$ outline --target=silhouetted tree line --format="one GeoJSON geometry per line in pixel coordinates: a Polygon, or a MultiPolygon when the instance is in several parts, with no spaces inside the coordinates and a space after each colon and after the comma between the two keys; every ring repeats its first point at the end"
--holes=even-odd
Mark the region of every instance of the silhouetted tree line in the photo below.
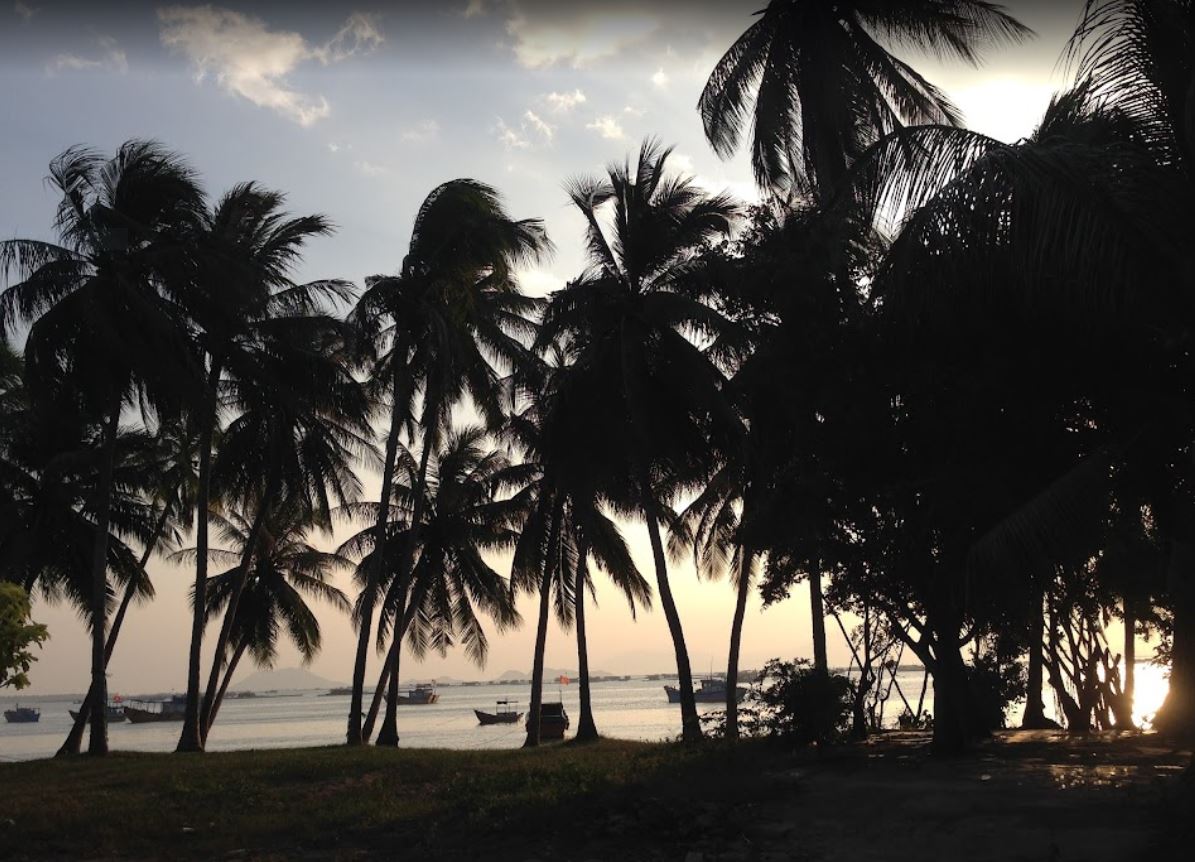
{"type": "Polygon", "coordinates": [[[600,568],[637,608],[659,601],[676,651],[684,739],[701,737],[685,637],[669,578],[690,554],[702,575],[729,574],[734,590],[725,733],[738,735],[736,685],[746,602],[754,589],[773,602],[808,581],[816,674],[826,674],[826,619],[843,627],[859,674],[853,694],[853,730],[865,733],[906,649],[933,677],[935,746],[958,751],[1002,723],[1007,698],[1025,691],[1025,725],[1042,726],[1047,685],[1071,729],[1132,725],[1133,632],[1157,633],[1170,660],[1170,694],[1154,726],[1188,736],[1195,727],[1195,421],[1191,391],[1195,10],[1190,0],[1090,0],[1064,56],[1076,83],[1053,99],[1035,133],[1010,145],[967,130],[947,97],[884,47],[903,43],[976,64],[981,50],[1030,35],[997,6],[970,0],[884,3],[772,0],[714,68],[698,105],[711,146],[725,156],[747,142],[764,203],[748,209],[669,170],[669,150],[649,139],[634,157],[565,186],[585,225],[586,270],[546,299],[522,294],[516,272],[552,252],[540,221],[512,219],[494,188],[462,178],[435,188],[419,208],[408,249],[395,272],[352,283],[293,280],[306,243],[332,232],[327,218],[287,214],[283,195],[248,182],[211,201],[184,159],[152,142],[130,141],[109,158],[75,147],[53,160],[49,181],[61,197],[53,242],[13,239],[0,245],[5,333],[25,336],[23,356],[6,355],[0,409],[0,574],[83,610],[92,631],[92,691],[64,751],[78,751],[88,719],[92,754],[107,750],[105,667],[130,604],[153,596],[144,565],[156,553],[194,564],[193,625],[181,750],[201,750],[233,672],[245,654],[268,665],[284,633],[310,658],[321,642],[309,598],[351,606],[328,579],[338,568],[353,571],[358,593],[350,608],[358,636],[347,741],[396,744],[400,648],[487,654],[486,617],[500,630],[521,623],[513,601],[520,590],[539,595],[529,744],[536,744],[548,615],[576,628],[582,689],[581,738],[597,736],[588,688],[584,598],[600,568]],[[636,569],[618,525],[632,519],[647,526],[655,587],[636,569]],[[307,544],[339,517],[360,529],[334,553],[307,544]],[[360,470],[382,474],[380,498],[363,500],[360,470]],[[371,703],[365,703],[371,646],[382,659],[371,703]],[[512,571],[496,572],[486,554],[511,551],[512,571]],[[1112,618],[1125,622],[1124,645],[1107,642],[1112,618]]]}

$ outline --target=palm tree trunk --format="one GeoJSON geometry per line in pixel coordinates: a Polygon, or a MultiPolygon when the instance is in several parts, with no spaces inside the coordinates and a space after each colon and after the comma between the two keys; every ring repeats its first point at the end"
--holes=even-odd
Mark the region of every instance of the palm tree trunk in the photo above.
{"type": "MultiPolygon", "coordinates": [[[[111,515],[111,501],[116,449],[117,445],[122,398],[117,396],[107,415],[104,429],[103,450],[99,483],[100,498],[97,513],[97,532],[93,549],[92,574],[91,688],[96,702],[101,705],[107,705],[106,656],[107,563],[107,556],[111,515]]],[[[99,708],[92,711],[90,722],[89,754],[104,755],[108,752],[106,709],[99,708]]]]}
{"type": "MultiPolygon", "coordinates": [[[[375,745],[381,747],[397,747],[399,743],[399,736],[397,728],[397,707],[400,694],[399,687],[401,659],[401,646],[395,652],[395,659],[384,681],[386,692],[386,708],[375,745]]],[[[397,639],[395,644],[402,644],[397,639]]]]}
{"type": "Polygon", "coordinates": [[[348,745],[362,745],[368,738],[368,734],[363,734],[362,721],[363,691],[368,659],[375,594],[384,572],[384,555],[381,551],[385,544],[398,443],[403,414],[400,396],[400,382],[401,366],[393,355],[392,409],[386,445],[378,517],[374,527],[375,554],[376,562],[368,576],[353,671],[352,690],[346,740],[348,745]]]}
{"type": "MultiPolygon", "coordinates": [[[[208,722],[208,731],[214,722],[221,706],[226,693],[237,666],[248,646],[248,641],[242,640],[235,649],[224,676],[213,704],[208,722]]],[[[205,740],[206,745],[206,732],[205,740]]]]}
{"type": "Polygon", "coordinates": [[[379,682],[379,692],[383,683],[387,683],[388,691],[386,710],[378,735],[376,745],[394,747],[399,744],[399,736],[397,728],[397,709],[399,693],[399,680],[401,660],[401,645],[405,635],[406,588],[400,587],[399,601],[395,611],[395,632],[391,651],[393,655],[386,658],[389,670],[379,682]]]}
{"type": "MultiPolygon", "coordinates": [[[[677,665],[682,723],[682,741],[693,742],[703,738],[695,700],[689,659],[680,618],[672,593],[667,572],[667,564],[657,518],[654,511],[654,502],[646,495],[647,484],[642,484],[645,491],[642,503],[650,539],[661,602],[673,642],[677,665]]],[[[645,475],[641,481],[646,482],[645,475]]]]}
{"type": "Polygon", "coordinates": [[[1043,690],[1043,655],[1044,621],[1041,598],[1037,595],[1034,610],[1030,622],[1026,707],[1021,726],[1024,729],[1041,729],[1051,726],[1044,715],[1043,690]]]}
{"type": "Polygon", "coordinates": [[[814,654],[814,668],[823,672],[828,672],[827,647],[824,606],[821,585],[821,564],[819,560],[809,575],[813,650],[814,654]]]}
{"type": "Polygon", "coordinates": [[[1123,697],[1128,717],[1128,729],[1135,727],[1135,723],[1132,719],[1135,693],[1135,610],[1132,600],[1126,595],[1122,599],[1124,622],[1124,638],[1123,651],[1125,666],[1123,697]]]}
{"type": "Polygon", "coordinates": [[[183,728],[176,749],[180,752],[203,751],[200,698],[202,647],[206,618],[206,598],[211,482],[211,455],[214,431],[217,420],[218,385],[222,371],[221,362],[213,355],[208,380],[207,402],[200,431],[197,484],[196,551],[196,571],[193,599],[192,631],[188,662],[187,691],[183,728]]]}
{"type": "Polygon", "coordinates": [[[211,722],[211,714],[217,693],[221,670],[224,666],[227,649],[231,639],[241,596],[250,576],[252,562],[273,498],[278,492],[281,483],[279,477],[280,469],[273,466],[243,549],[238,567],[238,574],[230,596],[214,651],[208,685],[203,701],[201,713],[201,744],[205,742],[211,722]]]}
{"type": "MultiPolygon", "coordinates": [[[[90,686],[66,739],[56,753],[56,756],[74,755],[80,752],[83,733],[89,719],[91,708],[95,698],[94,688],[90,686]]],[[[105,669],[109,663],[126,614],[136,593],[137,581],[130,580],[109,631],[105,648],[105,669]]],[[[166,504],[140,560],[139,567],[144,575],[146,566],[164,530],[169,518],[170,506],[166,504]]]]}
{"type": "Polygon", "coordinates": [[[737,740],[739,736],[737,686],[742,632],[744,623],[746,607],[751,585],[751,569],[754,553],[746,547],[740,547],[741,565],[738,579],[736,603],[732,624],[726,680],[726,709],[725,732],[727,739],[737,740]]]}
{"type": "Polygon", "coordinates": [[[382,697],[393,669],[398,665],[400,659],[399,652],[406,631],[413,620],[414,615],[426,591],[426,584],[417,585],[401,622],[401,630],[397,629],[386,657],[378,682],[371,700],[371,704],[363,726],[363,741],[368,742],[372,735],[379,711],[382,697]]]}
{"type": "Polygon", "coordinates": [[[593,714],[588,657],[585,615],[585,591],[588,579],[587,572],[588,545],[583,537],[579,547],[574,589],[575,597],[574,612],[577,638],[579,682],[580,686],[580,717],[575,739],[582,742],[596,740],[599,736],[593,714]]]}
{"type": "Polygon", "coordinates": [[[523,747],[534,747],[540,744],[540,732],[544,665],[552,580],[560,556],[555,553],[559,538],[563,504],[558,501],[553,508],[547,547],[544,557],[540,588],[540,601],[533,663],[532,684],[525,742],[523,747]]]}

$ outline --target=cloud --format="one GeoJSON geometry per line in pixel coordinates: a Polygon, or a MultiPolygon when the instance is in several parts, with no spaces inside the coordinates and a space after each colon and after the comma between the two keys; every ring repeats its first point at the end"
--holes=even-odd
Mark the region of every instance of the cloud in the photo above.
{"type": "Polygon", "coordinates": [[[638,118],[644,116],[646,110],[630,105],[624,106],[623,112],[628,115],[638,118]]]}
{"type": "Polygon", "coordinates": [[[13,8],[14,13],[22,18],[24,22],[28,22],[40,11],[40,7],[33,7],[19,0],[15,1],[13,8]]]}
{"type": "Polygon", "coordinates": [[[606,115],[597,118],[592,122],[586,125],[587,129],[596,131],[605,139],[619,140],[625,138],[625,133],[617,118],[611,115],[606,115]]]}
{"type": "Polygon", "coordinates": [[[662,89],[668,86],[670,79],[668,75],[661,66],[651,77],[651,80],[654,86],[662,89]]]}
{"type": "Polygon", "coordinates": [[[550,143],[554,138],[555,128],[543,120],[531,110],[527,110],[523,116],[528,125],[541,135],[550,143]]]}
{"type": "Polygon", "coordinates": [[[364,175],[370,177],[378,177],[390,175],[390,169],[384,166],[364,160],[359,160],[354,163],[354,167],[364,175]]]}
{"type": "Polygon", "coordinates": [[[129,68],[126,54],[113,37],[101,36],[96,40],[101,52],[95,58],[66,53],[57,54],[49,63],[48,70],[50,74],[65,71],[86,71],[105,70],[125,74],[129,68]]]}
{"type": "Polygon", "coordinates": [[[579,104],[584,104],[587,100],[586,95],[580,89],[576,89],[570,93],[552,92],[547,94],[544,98],[554,112],[566,112],[570,111],[579,104]]]}
{"type": "Polygon", "coordinates": [[[526,149],[530,147],[530,141],[517,131],[508,126],[503,119],[499,117],[496,125],[493,131],[500,142],[508,152],[518,149],[526,149]]]}
{"type": "Polygon", "coordinates": [[[539,68],[565,61],[576,67],[615,55],[628,46],[646,39],[661,30],[662,21],[658,12],[649,12],[639,3],[628,0],[611,0],[599,5],[565,3],[558,0],[511,0],[506,26],[517,61],[526,67],[539,68]]]}
{"type": "Polygon", "coordinates": [[[487,11],[486,7],[485,0],[469,0],[469,1],[462,15],[466,18],[471,18],[476,16],[485,15],[487,11]]]}
{"type": "Polygon", "coordinates": [[[414,143],[424,143],[435,139],[439,136],[440,127],[437,121],[433,119],[428,119],[420,122],[412,128],[404,130],[400,135],[400,140],[405,142],[414,143]]]}
{"type": "Polygon", "coordinates": [[[183,54],[192,62],[199,82],[211,74],[222,88],[261,107],[269,108],[303,126],[309,126],[329,116],[331,108],[326,99],[297,91],[287,84],[286,76],[304,62],[313,60],[327,66],[371,50],[384,41],[374,19],[361,13],[354,13],[331,39],[322,45],[311,46],[298,32],[270,31],[263,20],[228,9],[210,6],[193,7],[173,6],[158,9],[160,36],[164,45],[183,54]]]}

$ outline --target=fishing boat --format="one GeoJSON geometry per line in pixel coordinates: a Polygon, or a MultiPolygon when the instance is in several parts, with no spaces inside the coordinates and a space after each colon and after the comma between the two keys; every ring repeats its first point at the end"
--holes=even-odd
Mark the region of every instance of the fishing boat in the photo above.
{"type": "MultiPolygon", "coordinates": [[[[542,703],[540,709],[540,725],[539,734],[540,740],[546,740],[563,739],[565,732],[570,726],[569,718],[562,702],[542,703]]],[[[529,716],[526,727],[530,732],[531,721],[529,716]]]]}
{"type": "Polygon", "coordinates": [[[514,707],[517,701],[508,699],[496,700],[497,710],[493,713],[489,713],[475,709],[474,711],[481,725],[512,724],[517,722],[523,713],[515,711],[514,707]]]}
{"type": "MultiPolygon", "coordinates": [[[[695,702],[706,703],[725,703],[727,696],[725,680],[710,677],[700,680],[700,687],[694,691],[695,702]]],[[[666,685],[665,689],[669,703],[680,703],[680,689],[674,686],[666,685]]],[[[748,690],[743,687],[736,687],[736,700],[741,702],[748,690]]]]}
{"type": "Polygon", "coordinates": [[[174,721],[183,721],[186,705],[186,697],[182,695],[175,695],[163,701],[140,702],[145,706],[124,705],[125,715],[130,722],[135,724],[174,721]],[[152,706],[157,708],[146,708],[152,706]]]}
{"type": "MultiPolygon", "coordinates": [[[[126,721],[127,719],[124,706],[116,704],[109,704],[106,709],[106,721],[109,723],[117,723],[126,721]]],[[[77,721],[79,717],[78,711],[72,710],[67,710],[73,720],[77,721]]]]}
{"type": "Polygon", "coordinates": [[[40,717],[40,709],[28,707],[23,707],[16,705],[13,709],[4,711],[5,720],[9,723],[35,723],[39,721],[40,717]]]}
{"type": "Polygon", "coordinates": [[[322,696],[348,696],[352,695],[353,691],[352,687],[339,687],[331,689],[322,696]]]}
{"type": "Polygon", "coordinates": [[[438,694],[434,683],[420,683],[409,689],[406,695],[399,695],[397,699],[397,704],[404,705],[429,705],[438,702],[438,694]]]}

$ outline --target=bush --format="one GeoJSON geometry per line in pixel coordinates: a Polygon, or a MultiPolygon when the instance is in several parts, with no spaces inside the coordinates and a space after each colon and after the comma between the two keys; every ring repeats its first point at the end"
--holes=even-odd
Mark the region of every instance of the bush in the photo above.
{"type": "MultiPolygon", "coordinates": [[[[748,691],[738,711],[740,734],[749,737],[767,737],[800,746],[832,743],[843,740],[850,728],[852,709],[852,685],[846,677],[813,669],[807,660],[783,661],[774,658],[766,664],[758,680],[748,691]]],[[[724,736],[725,716],[723,710],[702,717],[712,736],[724,736]]]]}

